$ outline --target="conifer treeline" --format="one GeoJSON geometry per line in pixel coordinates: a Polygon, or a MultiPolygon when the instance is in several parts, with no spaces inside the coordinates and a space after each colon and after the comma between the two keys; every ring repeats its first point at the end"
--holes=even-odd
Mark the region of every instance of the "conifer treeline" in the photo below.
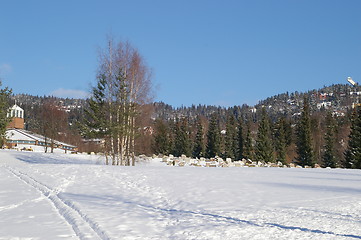
{"type": "MultiPolygon", "coordinates": [[[[267,99],[252,107],[245,105],[228,108],[202,105],[178,108],[162,103],[149,104],[148,107],[154,109],[152,120],[148,117],[140,117],[144,123],[137,125],[136,154],[172,154],[176,156],[183,154],[195,157],[212,157],[216,155],[236,161],[242,158],[286,163],[295,162],[303,166],[308,165],[318,164],[324,167],[335,167],[360,168],[360,114],[358,108],[352,109],[352,103],[359,101],[357,93],[361,91],[360,87],[352,87],[341,85],[335,85],[318,90],[314,90],[304,93],[281,94],[267,99]],[[328,109],[324,107],[318,109],[315,105],[329,100],[332,104],[328,109]],[[316,100],[323,94],[328,99],[316,100]],[[259,105],[264,104],[264,109],[259,105]]],[[[71,136],[71,139],[60,139],[79,146],[82,151],[98,151],[89,145],[84,146],[79,137],[75,138],[76,133],[75,122],[82,120],[87,103],[76,99],[60,99],[54,98],[61,108],[68,112],[68,121],[71,126],[72,135],[68,134],[62,136],[71,136]],[[71,100],[71,105],[65,103],[71,100]]],[[[16,95],[15,98],[25,110],[25,120],[27,129],[37,131],[37,116],[42,107],[42,98],[30,96],[16,95]],[[34,99],[29,101],[23,97],[34,99]]]]}
{"type": "Polygon", "coordinates": [[[317,112],[311,113],[309,99],[305,97],[303,101],[303,108],[301,114],[296,119],[283,116],[271,120],[265,108],[262,108],[259,121],[249,118],[245,118],[240,115],[236,116],[233,111],[228,111],[225,116],[221,116],[219,112],[215,112],[208,118],[199,114],[195,121],[189,117],[176,118],[175,120],[169,120],[159,119],[155,120],[152,150],[156,154],[181,156],[182,154],[196,158],[204,157],[211,158],[218,156],[225,158],[230,158],[234,161],[245,159],[267,162],[280,162],[284,164],[293,162],[303,166],[314,166],[318,164],[323,167],[332,167],[361,168],[361,112],[360,107],[354,109],[351,121],[349,116],[334,116],[331,111],[317,112]],[[226,118],[225,123],[220,121],[221,117],[226,118]],[[349,129],[351,123],[351,132],[349,137],[349,129]]]}

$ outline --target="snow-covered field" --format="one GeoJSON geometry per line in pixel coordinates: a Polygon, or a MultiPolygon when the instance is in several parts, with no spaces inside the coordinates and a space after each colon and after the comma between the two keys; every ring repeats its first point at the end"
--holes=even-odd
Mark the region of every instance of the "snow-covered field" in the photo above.
{"type": "Polygon", "coordinates": [[[266,168],[223,168],[177,167],[166,166],[157,159],[152,162],[140,164],[135,167],[121,167],[105,166],[97,156],[50,154],[1,150],[0,155],[0,239],[189,239],[361,239],[361,170],[327,169],[266,168]]]}

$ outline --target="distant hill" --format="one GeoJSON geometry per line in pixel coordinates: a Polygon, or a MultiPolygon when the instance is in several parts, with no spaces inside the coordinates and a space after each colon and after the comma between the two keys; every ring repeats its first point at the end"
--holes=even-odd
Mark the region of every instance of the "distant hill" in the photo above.
{"type": "Polygon", "coordinates": [[[87,103],[87,100],[83,99],[79,99],[61,98],[50,96],[35,96],[27,94],[16,94],[11,97],[11,104],[15,103],[24,109],[26,128],[30,130],[33,130],[37,128],[37,124],[36,119],[40,112],[40,108],[43,103],[47,101],[52,101],[62,109],[69,113],[69,124],[73,124],[76,120],[80,119],[83,112],[83,110],[87,103]]]}
{"type": "Polygon", "coordinates": [[[346,115],[351,108],[353,104],[359,102],[361,98],[361,87],[357,87],[345,84],[334,84],[336,85],[326,86],[317,90],[316,89],[305,92],[282,93],[262,100],[254,106],[250,106],[245,104],[226,108],[222,107],[202,105],[175,108],[165,103],[154,103],[154,118],[171,119],[186,117],[191,119],[195,119],[199,115],[209,118],[212,113],[217,112],[221,117],[221,121],[225,121],[227,113],[233,113],[236,117],[240,117],[257,121],[260,110],[262,107],[266,107],[267,111],[271,118],[276,119],[280,116],[283,116],[291,118],[297,116],[301,111],[304,97],[309,99],[312,112],[321,112],[327,110],[334,112],[335,115],[341,116],[346,115]]]}
{"type": "MultiPolygon", "coordinates": [[[[283,93],[264,99],[254,106],[250,106],[245,104],[231,107],[226,107],[203,105],[194,105],[187,107],[181,107],[175,108],[168,104],[161,102],[155,102],[145,109],[153,108],[151,119],[147,117],[141,120],[140,129],[148,129],[140,134],[139,141],[140,141],[138,153],[145,154],[153,154],[151,145],[153,139],[152,135],[156,130],[155,121],[150,120],[163,119],[171,130],[176,119],[187,118],[189,126],[188,133],[193,140],[196,132],[196,120],[199,115],[205,124],[206,131],[212,113],[217,113],[221,129],[225,129],[226,121],[229,114],[233,114],[236,118],[245,120],[252,139],[256,139],[259,120],[261,114],[260,110],[264,107],[274,123],[281,117],[285,117],[290,127],[289,136],[291,144],[287,150],[287,157],[288,161],[292,161],[295,156],[294,133],[292,129],[297,123],[303,104],[304,97],[308,98],[310,103],[312,117],[311,121],[313,142],[316,160],[320,164],[324,144],[323,137],[325,133],[326,129],[323,123],[327,112],[332,111],[335,116],[340,116],[337,118],[336,147],[335,146],[337,159],[343,159],[345,149],[347,145],[350,123],[349,118],[353,104],[360,102],[361,98],[361,88],[358,86],[354,87],[346,84],[334,84],[336,85],[326,86],[317,90],[312,90],[305,92],[301,92],[283,93]]],[[[69,133],[61,135],[67,139],[58,139],[82,147],[82,140],[76,122],[81,121],[84,115],[84,110],[88,103],[86,99],[74,99],[43,96],[42,97],[23,94],[13,95],[10,101],[13,105],[15,102],[25,110],[25,125],[27,130],[41,133],[41,127],[39,126],[42,104],[48,101],[52,101],[65,111],[68,112],[68,117],[69,133]]]]}
{"type": "MultiPolygon", "coordinates": [[[[344,84],[337,84],[329,86],[325,86],[317,90],[316,89],[305,92],[282,93],[272,96],[260,101],[254,106],[250,106],[245,104],[231,107],[225,107],[206,105],[194,105],[175,108],[168,104],[161,102],[157,102],[153,103],[154,112],[152,116],[153,119],[161,118],[167,120],[186,117],[192,121],[199,115],[203,116],[208,119],[214,112],[218,113],[221,118],[221,122],[225,121],[227,113],[233,113],[236,117],[240,117],[257,121],[259,111],[262,107],[266,107],[268,114],[274,119],[280,116],[291,117],[296,116],[300,111],[302,106],[303,98],[307,97],[310,101],[311,108],[313,112],[323,111],[328,110],[332,111],[337,115],[345,115],[352,108],[352,104],[360,101],[361,95],[361,87],[344,84]]],[[[32,120],[37,113],[38,109],[42,102],[50,100],[55,102],[60,107],[69,113],[69,123],[73,123],[76,120],[80,119],[84,108],[87,104],[87,100],[83,99],[79,99],[61,98],[49,96],[34,96],[26,94],[19,94],[12,96],[11,100],[14,104],[15,100],[25,111],[26,122],[32,127],[32,120]]]]}

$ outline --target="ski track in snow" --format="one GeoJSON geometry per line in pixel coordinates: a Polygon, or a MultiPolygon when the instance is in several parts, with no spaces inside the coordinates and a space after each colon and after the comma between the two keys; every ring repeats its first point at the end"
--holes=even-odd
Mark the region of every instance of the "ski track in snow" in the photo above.
{"type": "Polygon", "coordinates": [[[110,239],[104,231],[85,214],[77,207],[70,201],[66,200],[62,198],[59,189],[54,190],[25,173],[14,169],[14,168],[7,166],[8,171],[21,180],[26,184],[36,189],[52,203],[55,208],[59,213],[67,222],[71,226],[78,238],[82,240],[89,239],[97,239],[108,240],[110,239]]]}
{"type": "Polygon", "coordinates": [[[20,207],[25,204],[31,202],[37,202],[42,199],[43,199],[43,197],[39,197],[41,198],[38,198],[30,200],[26,200],[19,202],[21,203],[7,205],[5,206],[1,206],[0,208],[0,212],[13,209],[20,207]]]}
{"type": "MultiPolygon", "coordinates": [[[[100,175],[99,172],[95,172],[96,176],[109,179],[109,181],[115,184],[119,188],[124,188],[126,192],[131,193],[137,196],[141,199],[143,198],[146,199],[149,204],[131,201],[123,198],[122,203],[126,205],[129,205],[128,209],[132,209],[135,207],[141,209],[151,215],[155,218],[162,219],[162,223],[161,226],[158,225],[154,227],[160,230],[165,230],[160,227],[166,228],[170,229],[177,224],[177,220],[168,216],[171,215],[175,215],[164,209],[155,206],[169,206],[171,205],[170,201],[165,192],[161,188],[148,185],[145,180],[146,180],[147,176],[141,173],[133,173],[130,177],[129,173],[122,172],[120,179],[119,176],[114,176],[110,173],[100,175]]],[[[170,236],[164,237],[163,235],[163,239],[168,239],[172,237],[170,236]]],[[[117,198],[117,202],[121,199],[117,198]]],[[[158,234],[162,234],[161,232],[158,234]]]]}

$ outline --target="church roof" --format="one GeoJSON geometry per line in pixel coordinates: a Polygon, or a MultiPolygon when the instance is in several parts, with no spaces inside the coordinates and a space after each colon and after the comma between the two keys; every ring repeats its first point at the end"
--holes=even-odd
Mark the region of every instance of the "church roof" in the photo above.
{"type": "Polygon", "coordinates": [[[12,108],[11,109],[11,110],[15,110],[24,111],[23,109],[16,104],[14,104],[12,108]]]}
{"type": "MultiPolygon", "coordinates": [[[[6,136],[8,140],[15,141],[31,141],[46,142],[46,141],[45,137],[39,134],[36,134],[32,132],[20,129],[9,129],[7,130],[6,131],[6,136]]],[[[62,142],[54,140],[54,143],[58,145],[75,148],[77,146],[72,145],[62,142]]],[[[50,139],[47,139],[48,142],[50,142],[50,139]]]]}

